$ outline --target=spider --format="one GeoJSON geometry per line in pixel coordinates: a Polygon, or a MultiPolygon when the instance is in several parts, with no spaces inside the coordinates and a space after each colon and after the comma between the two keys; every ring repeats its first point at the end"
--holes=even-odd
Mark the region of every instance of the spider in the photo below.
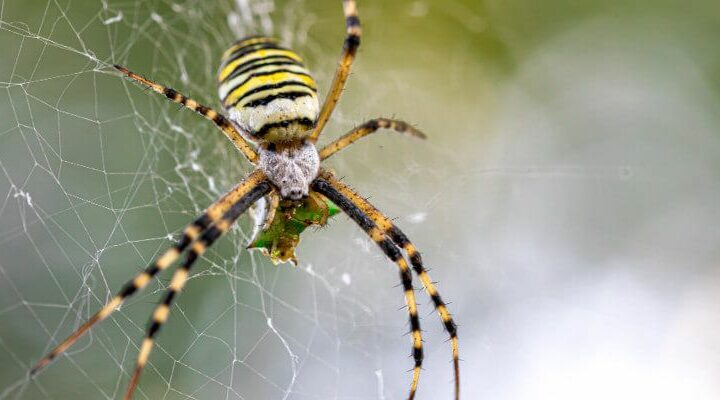
{"type": "Polygon", "coordinates": [[[296,262],[295,251],[300,233],[308,226],[323,226],[329,217],[341,211],[356,222],[398,268],[410,321],[414,363],[413,374],[408,398],[413,399],[417,389],[423,357],[423,346],[410,265],[423,284],[450,338],[453,359],[455,399],[459,399],[459,365],[457,327],[425,268],[420,253],[403,232],[386,216],[331,172],[321,166],[321,162],[358,140],[383,128],[419,138],[426,136],[403,121],[381,118],[368,121],[318,150],[316,143],[341,96],[360,43],[361,29],[354,0],[342,0],[347,30],[343,48],[328,95],[320,109],[316,84],[297,53],[280,46],[273,38],[259,36],[249,37],[236,42],[223,54],[218,75],[219,95],[228,117],[172,89],[149,80],[118,65],[114,66],[122,75],[201,115],[215,124],[256,168],[238,184],[206,209],[203,214],[185,228],[180,240],[131,280],[95,314],[30,370],[31,377],[64,352],[94,325],[108,317],[129,297],[145,287],[160,272],[171,266],[187,250],[186,258],[175,271],[165,295],[153,312],[124,399],[131,399],[160,329],[167,320],[173,301],[185,284],[194,263],[252,205],[257,203],[255,236],[249,247],[261,249],[275,263],[289,261],[296,262]]]}

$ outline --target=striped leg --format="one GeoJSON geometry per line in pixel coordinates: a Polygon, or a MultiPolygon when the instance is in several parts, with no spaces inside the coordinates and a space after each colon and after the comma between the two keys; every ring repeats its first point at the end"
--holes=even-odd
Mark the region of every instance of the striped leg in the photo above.
{"type": "MultiPolygon", "coordinates": [[[[32,376],[66,350],[89,330],[92,326],[108,317],[113,312],[130,296],[147,286],[153,277],[170,266],[189,245],[193,242],[211,225],[218,221],[225,212],[245,194],[246,190],[242,182],[206,209],[204,213],[184,229],[182,237],[178,242],[150,264],[146,269],[124,285],[122,289],[94,315],[34,366],[30,372],[32,376]]],[[[259,171],[255,171],[247,177],[246,181],[257,183],[264,179],[264,175],[259,171]]]]}
{"type": "MultiPolygon", "coordinates": [[[[459,353],[457,331],[457,326],[453,319],[424,266],[420,253],[403,232],[396,226],[392,224],[390,229],[386,231],[390,236],[395,244],[399,246],[405,250],[410,260],[414,270],[417,274],[422,282],[426,292],[431,298],[435,308],[443,323],[444,327],[450,338],[452,352],[455,382],[455,400],[459,399],[460,386],[459,371],[459,353]]],[[[388,218],[381,214],[382,219],[387,223],[391,223],[388,218]]]]}
{"type": "Polygon", "coordinates": [[[357,13],[356,0],[343,0],[343,9],[346,22],[347,32],[342,53],[329,91],[319,115],[316,125],[309,139],[313,142],[316,142],[318,138],[339,100],[350,72],[358,48],[360,44],[361,30],[360,23],[357,13]]]}
{"type": "Polygon", "coordinates": [[[409,319],[412,331],[413,353],[415,363],[409,396],[409,400],[414,398],[417,388],[423,357],[422,337],[414,290],[412,283],[412,274],[408,265],[399,248],[394,244],[389,236],[359,208],[353,200],[349,198],[330,183],[322,178],[317,178],[313,184],[313,189],[319,193],[324,195],[339,207],[362,228],[393,262],[399,267],[400,277],[403,287],[409,315],[409,319]]]}
{"type": "Polygon", "coordinates": [[[119,65],[114,65],[115,68],[126,76],[143,85],[148,87],[154,91],[163,95],[174,102],[182,105],[191,110],[196,112],[214,123],[235,145],[251,163],[256,164],[258,156],[252,146],[248,143],[231,123],[221,114],[211,108],[201,104],[194,100],[187,97],[173,89],[161,85],[145,78],[119,65]]]}
{"type": "Polygon", "coordinates": [[[430,296],[448,334],[450,338],[453,360],[455,380],[455,399],[459,399],[459,357],[457,327],[443,300],[440,296],[432,280],[426,270],[419,252],[402,231],[386,216],[378,210],[363,197],[325,171],[321,171],[320,176],[324,179],[335,189],[347,198],[358,208],[373,221],[375,225],[391,238],[394,243],[404,249],[407,253],[412,265],[422,282],[426,293],[430,296]]]}
{"type": "Polygon", "coordinates": [[[422,139],[426,139],[427,136],[407,123],[402,121],[383,118],[376,118],[368,121],[359,126],[322,148],[319,153],[321,160],[324,160],[360,139],[381,129],[390,129],[402,134],[422,139]]]}
{"type": "Polygon", "coordinates": [[[237,218],[249,208],[255,202],[271,190],[271,186],[266,180],[259,183],[245,180],[242,185],[244,194],[222,217],[219,221],[205,231],[199,239],[193,243],[182,265],[175,271],[166,294],[162,301],[155,309],[137,359],[136,366],[125,396],[125,400],[130,400],[138,383],[140,375],[147,361],[154,344],[155,337],[168,317],[173,300],[182,289],[187,281],[190,269],[198,258],[221,236],[228,231],[237,218]]]}

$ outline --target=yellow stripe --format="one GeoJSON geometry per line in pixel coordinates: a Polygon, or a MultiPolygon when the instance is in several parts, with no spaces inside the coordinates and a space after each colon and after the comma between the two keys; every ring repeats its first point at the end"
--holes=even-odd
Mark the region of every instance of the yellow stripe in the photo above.
{"type": "Polygon", "coordinates": [[[427,292],[430,296],[433,296],[437,294],[437,291],[430,278],[428,274],[424,271],[420,274],[420,278],[427,292]]]}
{"type": "MultiPolygon", "coordinates": [[[[265,85],[279,83],[292,80],[302,82],[314,89],[316,89],[314,80],[308,76],[295,74],[290,72],[280,72],[273,74],[251,78],[248,82],[237,88],[230,93],[225,101],[225,105],[233,104],[246,93],[252,90],[265,85]]],[[[276,90],[287,90],[287,88],[292,86],[287,86],[276,90]]],[[[262,92],[257,94],[262,94],[262,92]]]]}
{"type": "Polygon", "coordinates": [[[177,292],[183,287],[186,279],[188,275],[188,270],[181,268],[176,271],[171,281],[170,285],[170,289],[177,292]]]}
{"type": "Polygon", "coordinates": [[[139,275],[133,280],[133,284],[137,289],[141,289],[144,288],[151,279],[150,275],[144,272],[139,275]]]}
{"type": "Polygon", "coordinates": [[[153,341],[153,340],[149,338],[145,338],[142,345],[137,361],[137,365],[142,366],[144,366],[147,362],[149,355],[152,349],[153,341]]]}
{"type": "Polygon", "coordinates": [[[405,293],[409,313],[413,316],[417,316],[417,306],[413,290],[411,289],[412,290],[407,290],[405,293]]]}
{"type": "Polygon", "coordinates": [[[285,56],[302,63],[302,59],[295,53],[289,50],[271,49],[262,49],[253,52],[234,61],[225,66],[220,73],[218,79],[221,82],[225,80],[237,67],[251,60],[260,59],[272,56],[285,56]]]}
{"type": "Polygon", "coordinates": [[[101,320],[105,318],[117,308],[122,302],[122,298],[118,296],[116,296],[108,303],[98,312],[98,316],[101,320]]]}
{"type": "MultiPolygon", "coordinates": [[[[200,232],[198,227],[194,225],[192,225],[186,229],[184,233],[186,234],[191,241],[194,241],[198,236],[200,232]]],[[[213,217],[213,213],[209,212],[208,215],[211,220],[216,219],[213,217]]],[[[217,215],[220,212],[216,212],[217,215]]]]}
{"type": "Polygon", "coordinates": [[[239,103],[235,105],[236,108],[240,108],[254,101],[262,99],[271,96],[292,91],[306,92],[309,96],[316,97],[316,93],[310,89],[304,86],[294,85],[290,85],[277,89],[269,91],[263,91],[252,95],[244,99],[239,103]]]}
{"type": "Polygon", "coordinates": [[[153,315],[153,320],[159,323],[163,323],[166,322],[169,314],[169,307],[165,304],[159,304],[153,315]]]}
{"type": "Polygon", "coordinates": [[[175,248],[172,248],[167,251],[157,260],[156,264],[159,269],[162,270],[166,269],[169,266],[176,260],[179,255],[179,251],[175,248]]]}
{"type": "Polygon", "coordinates": [[[194,251],[197,255],[201,255],[205,252],[206,248],[205,244],[202,242],[196,242],[192,245],[191,250],[194,251]]]}
{"type": "Polygon", "coordinates": [[[439,307],[438,305],[437,311],[441,317],[441,319],[444,321],[442,322],[447,322],[452,319],[451,318],[449,313],[446,307],[441,305],[439,307]]]}
{"type": "Polygon", "coordinates": [[[253,75],[258,75],[265,74],[269,75],[276,72],[280,72],[280,70],[289,70],[284,72],[288,72],[302,76],[305,75],[310,75],[309,71],[301,65],[285,65],[281,66],[273,65],[267,66],[260,66],[222,82],[219,88],[219,94],[221,99],[227,97],[230,91],[234,90],[236,86],[244,82],[253,75]]]}

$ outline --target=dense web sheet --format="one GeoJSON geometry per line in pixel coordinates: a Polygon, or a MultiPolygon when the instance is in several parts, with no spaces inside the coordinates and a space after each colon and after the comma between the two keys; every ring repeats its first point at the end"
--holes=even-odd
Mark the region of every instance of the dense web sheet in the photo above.
{"type": "MultiPolygon", "coordinates": [[[[173,242],[182,227],[246,173],[250,166],[208,122],[119,77],[110,66],[116,62],[217,108],[214,85],[217,58],[232,39],[251,33],[274,33],[291,46],[305,46],[312,15],[302,15],[303,1],[286,2],[280,11],[272,1],[119,1],[73,2],[60,0],[29,6],[19,1],[0,1],[0,47],[6,60],[0,64],[0,287],[0,399],[73,398],[118,398],[124,392],[150,312],[170,278],[166,274],[88,334],[32,381],[26,377],[31,365],[97,310],[122,284],[173,242]]],[[[318,268],[303,261],[297,270],[284,265],[276,268],[263,259],[244,250],[252,229],[245,216],[229,235],[207,253],[174,309],[145,371],[136,398],[190,399],[385,398],[384,359],[396,356],[407,363],[407,368],[396,362],[388,366],[402,388],[407,380],[409,341],[406,337],[401,297],[366,299],[361,288],[370,284],[372,275],[356,279],[353,274],[370,255],[383,262],[360,233],[347,226],[335,231],[333,237],[348,236],[347,243],[326,254],[317,253],[316,263],[345,258],[345,264],[318,268]],[[382,354],[378,341],[389,336],[398,343],[396,354],[382,354]],[[394,319],[379,324],[376,312],[387,299],[394,319]]],[[[323,50],[307,45],[310,63],[322,56],[331,67],[341,42],[342,26],[338,20],[338,47],[323,50]]],[[[386,268],[383,289],[394,286],[394,270],[386,268]]],[[[320,246],[327,247],[334,241],[318,232],[320,246]]]]}

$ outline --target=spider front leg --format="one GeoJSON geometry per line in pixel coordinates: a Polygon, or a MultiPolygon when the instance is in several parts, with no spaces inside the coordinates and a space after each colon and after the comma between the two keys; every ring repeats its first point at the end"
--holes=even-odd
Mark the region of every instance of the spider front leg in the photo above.
{"type": "Polygon", "coordinates": [[[270,192],[272,187],[268,181],[263,180],[261,183],[244,181],[245,194],[227,210],[218,222],[206,230],[203,234],[191,247],[182,265],[175,271],[163,301],[155,308],[138,356],[135,369],[127,389],[125,400],[130,400],[137,386],[141,372],[146,364],[155,342],[155,338],[163,324],[167,321],[172,303],[177,294],[181,291],[187,280],[191,268],[199,257],[220,237],[227,232],[238,217],[260,198],[270,192]]]}
{"type": "MultiPolygon", "coordinates": [[[[338,180],[331,174],[322,169],[318,181],[323,180],[336,192],[349,201],[378,227],[383,233],[391,238],[393,243],[406,251],[415,271],[421,280],[427,294],[431,297],[435,308],[450,338],[454,369],[455,391],[455,400],[459,399],[460,382],[459,371],[459,355],[457,331],[457,326],[424,266],[419,252],[406,236],[388,217],[383,214],[364,198],[358,194],[348,186],[338,180]]],[[[332,201],[336,200],[328,196],[332,201]]]]}
{"type": "Polygon", "coordinates": [[[260,171],[255,171],[247,177],[245,181],[235,187],[206,209],[204,213],[184,229],[182,237],[178,242],[150,264],[145,270],[126,283],[120,291],[95,314],[35,365],[30,372],[31,376],[46,366],[65,351],[97,323],[105,319],[124,303],[127,298],[145,288],[158,273],[166,269],[175,262],[183,251],[192,243],[210,226],[216,223],[231,207],[235,203],[245,195],[247,190],[245,183],[250,182],[256,184],[266,178],[260,171]]]}
{"type": "Polygon", "coordinates": [[[360,44],[360,38],[362,33],[355,0],[343,0],[343,8],[346,24],[346,36],[343,48],[334,77],[324,103],[322,107],[314,129],[309,138],[312,143],[316,142],[340,98],[346,82],[350,73],[351,67],[360,44]]]}
{"type": "Polygon", "coordinates": [[[130,71],[126,68],[119,65],[114,65],[114,68],[133,80],[149,88],[158,93],[163,95],[174,102],[180,104],[189,109],[196,112],[216,125],[235,145],[251,163],[257,164],[258,155],[254,149],[243,137],[229,121],[228,119],[218,112],[207,106],[203,105],[171,88],[161,85],[130,71]]]}
{"type": "Polygon", "coordinates": [[[350,199],[336,189],[333,185],[323,178],[317,178],[313,183],[313,190],[325,196],[332,201],[360,226],[383,251],[390,260],[398,266],[401,280],[408,309],[413,345],[413,355],[415,362],[412,381],[408,400],[414,399],[419,379],[423,358],[423,352],[422,337],[414,289],[412,285],[412,274],[408,265],[399,248],[394,244],[389,236],[365,213],[350,199]]]}
{"type": "Polygon", "coordinates": [[[362,138],[375,132],[380,129],[389,129],[397,132],[406,135],[421,139],[426,139],[427,137],[424,133],[416,129],[406,122],[397,120],[382,118],[378,118],[370,120],[355,128],[339,138],[325,146],[319,151],[320,159],[324,160],[362,138]]]}

